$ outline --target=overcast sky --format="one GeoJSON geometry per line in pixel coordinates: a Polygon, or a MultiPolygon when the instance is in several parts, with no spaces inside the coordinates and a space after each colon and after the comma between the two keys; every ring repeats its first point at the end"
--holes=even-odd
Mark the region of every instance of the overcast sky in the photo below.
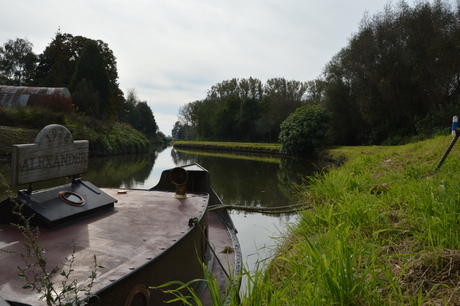
{"type": "Polygon", "coordinates": [[[264,84],[269,78],[282,77],[288,80],[309,81],[318,77],[324,67],[339,50],[346,46],[349,38],[358,31],[358,26],[366,11],[371,15],[383,10],[389,0],[216,0],[190,1],[184,0],[59,0],[16,0],[12,1],[2,0],[0,24],[0,46],[10,39],[27,38],[34,46],[34,52],[39,55],[50,44],[59,28],[62,33],[102,40],[108,44],[117,59],[120,88],[126,93],[128,88],[135,88],[140,100],[147,101],[153,112],[157,123],[162,132],[169,136],[177,117],[179,107],[189,102],[205,98],[207,90],[217,83],[234,78],[259,78],[264,84]]]}

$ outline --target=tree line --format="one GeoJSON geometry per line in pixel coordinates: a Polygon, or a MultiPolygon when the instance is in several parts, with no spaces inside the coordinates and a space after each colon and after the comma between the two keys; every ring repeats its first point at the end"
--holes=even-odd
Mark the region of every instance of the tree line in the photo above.
{"type": "Polygon", "coordinates": [[[322,103],[332,114],[330,134],[334,143],[345,144],[380,143],[391,137],[401,137],[428,133],[440,129],[447,130],[454,115],[460,111],[460,18],[459,3],[454,6],[445,1],[436,0],[432,3],[425,1],[416,2],[412,8],[403,0],[392,6],[388,4],[384,10],[373,16],[365,16],[361,22],[358,33],[352,36],[347,46],[340,51],[326,66],[322,79],[326,83],[322,97],[322,103]]]}
{"type": "Polygon", "coordinates": [[[216,84],[208,91],[205,99],[187,103],[179,109],[179,116],[180,120],[176,122],[172,132],[173,139],[194,139],[198,137],[204,139],[227,141],[250,141],[255,142],[276,141],[280,130],[280,124],[286,119],[288,115],[307,102],[309,98],[307,83],[283,78],[272,78],[263,83],[258,78],[239,79],[235,78],[216,84]]]}
{"type": "MultiPolygon", "coordinates": [[[[67,87],[71,93],[73,109],[79,113],[105,121],[111,122],[116,121],[127,123],[153,138],[158,130],[153,113],[146,101],[140,101],[134,89],[129,90],[127,99],[125,99],[123,92],[119,87],[116,57],[108,45],[101,40],[95,40],[80,36],[75,36],[58,31],[50,43],[41,54],[37,55],[32,50],[33,44],[26,39],[19,38],[8,40],[0,49],[0,84],[16,86],[51,87],[67,87]]],[[[57,107],[58,103],[54,101],[53,106],[57,107]]]]}
{"type": "MultiPolygon", "coordinates": [[[[308,82],[288,81],[283,78],[270,79],[264,84],[258,79],[232,79],[213,86],[204,99],[185,104],[179,111],[179,121],[174,125],[173,136],[184,139],[196,138],[218,140],[259,141],[277,141],[281,123],[300,107],[319,106],[329,114],[320,117],[328,121],[328,125],[317,125],[328,130],[324,133],[327,143],[345,145],[378,144],[400,141],[418,135],[427,136],[439,131],[448,132],[452,116],[460,114],[460,2],[453,5],[446,1],[434,1],[416,1],[412,7],[404,1],[386,5],[383,10],[372,16],[365,14],[359,25],[357,32],[351,36],[348,43],[326,65],[321,75],[308,82]]],[[[316,113],[307,111],[302,114],[316,113]]]]}

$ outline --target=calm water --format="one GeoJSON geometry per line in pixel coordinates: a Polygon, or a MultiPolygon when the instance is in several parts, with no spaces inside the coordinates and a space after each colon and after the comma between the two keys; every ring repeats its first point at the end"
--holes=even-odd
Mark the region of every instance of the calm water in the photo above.
{"type": "MultiPolygon", "coordinates": [[[[293,185],[302,183],[302,179],[313,174],[320,166],[313,161],[249,156],[245,155],[223,155],[204,153],[188,153],[177,151],[169,147],[149,154],[96,158],[89,159],[89,172],[83,175],[83,179],[101,187],[120,187],[148,189],[156,185],[163,170],[196,162],[206,168],[210,173],[213,188],[225,204],[231,205],[257,207],[275,207],[284,206],[296,203],[293,185]]],[[[231,210],[230,213],[238,231],[244,259],[251,270],[256,262],[269,256],[279,237],[288,224],[296,220],[296,214],[267,214],[248,212],[241,210],[231,210]]],[[[10,161],[0,161],[0,172],[6,179],[0,178],[0,199],[7,197],[10,193],[8,184],[11,171],[10,161]]],[[[46,182],[33,184],[34,190],[68,183],[68,179],[58,179],[46,182]]]]}

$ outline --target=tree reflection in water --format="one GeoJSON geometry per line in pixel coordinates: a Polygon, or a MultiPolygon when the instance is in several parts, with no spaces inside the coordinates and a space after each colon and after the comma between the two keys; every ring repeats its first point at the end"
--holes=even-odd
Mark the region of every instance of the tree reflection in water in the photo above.
{"type": "Polygon", "coordinates": [[[244,154],[224,154],[204,152],[189,152],[172,150],[171,155],[176,165],[184,165],[197,162],[210,172],[212,185],[225,204],[230,205],[256,207],[278,207],[296,204],[295,186],[303,183],[306,178],[313,175],[325,166],[317,161],[312,160],[288,158],[279,158],[244,154]]]}

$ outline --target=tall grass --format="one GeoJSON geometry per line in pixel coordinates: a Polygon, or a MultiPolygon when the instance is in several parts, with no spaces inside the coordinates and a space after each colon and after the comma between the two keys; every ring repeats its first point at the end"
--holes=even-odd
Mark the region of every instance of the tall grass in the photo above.
{"type": "Polygon", "coordinates": [[[398,147],[373,147],[339,148],[328,152],[332,155],[349,157],[344,165],[309,180],[308,184],[299,187],[299,195],[314,208],[302,212],[298,222],[292,228],[266,272],[255,273],[250,281],[251,288],[243,299],[244,305],[460,305],[460,299],[457,293],[460,288],[460,182],[457,178],[460,168],[460,148],[454,148],[446,162],[437,173],[431,173],[450,142],[450,137],[437,137],[435,139],[398,147]]]}
{"type": "Polygon", "coordinates": [[[194,287],[199,287],[199,283],[205,283],[206,289],[209,295],[209,299],[212,305],[239,305],[240,298],[239,297],[239,280],[243,275],[231,275],[225,292],[221,292],[219,285],[212,273],[205,264],[202,263],[203,273],[203,279],[198,279],[192,280],[187,283],[179,281],[171,281],[155,287],[149,287],[153,290],[160,290],[174,297],[164,302],[169,303],[179,302],[183,305],[196,306],[204,306],[201,298],[194,289],[194,287]]]}
{"type": "MultiPolygon", "coordinates": [[[[276,254],[269,262],[260,262],[256,270],[243,272],[246,291],[241,294],[241,305],[456,305],[460,305],[460,143],[453,149],[443,166],[435,174],[433,171],[450,142],[450,137],[440,136],[434,139],[396,147],[343,147],[330,150],[328,155],[347,159],[341,167],[329,170],[314,178],[310,178],[307,184],[298,187],[299,196],[312,208],[299,213],[298,221],[290,227],[287,235],[281,239],[276,254]]],[[[224,305],[223,300],[216,300],[213,305],[224,305]]],[[[239,305],[233,301],[229,305],[239,305]]]]}

